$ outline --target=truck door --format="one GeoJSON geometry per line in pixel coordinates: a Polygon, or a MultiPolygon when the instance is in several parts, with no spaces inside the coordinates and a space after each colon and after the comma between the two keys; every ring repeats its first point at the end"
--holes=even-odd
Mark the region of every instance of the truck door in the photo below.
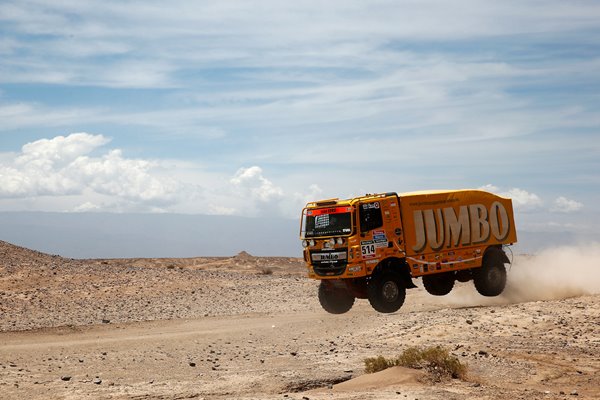
{"type": "Polygon", "coordinates": [[[359,204],[359,225],[361,240],[361,253],[363,259],[370,259],[383,258],[394,255],[402,241],[402,234],[400,217],[398,200],[396,196],[390,196],[359,204]],[[395,241],[398,245],[393,245],[395,241]]]}
{"type": "Polygon", "coordinates": [[[382,204],[381,200],[376,200],[367,202],[361,203],[359,207],[359,221],[361,241],[361,253],[363,259],[368,259],[379,258],[378,249],[383,247],[387,247],[387,240],[384,232],[381,228],[383,227],[383,221],[382,204]]]}

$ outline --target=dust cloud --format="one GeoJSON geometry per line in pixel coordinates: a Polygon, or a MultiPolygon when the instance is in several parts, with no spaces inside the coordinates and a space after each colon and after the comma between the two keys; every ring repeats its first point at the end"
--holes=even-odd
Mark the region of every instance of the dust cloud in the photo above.
{"type": "Polygon", "coordinates": [[[471,281],[465,284],[458,284],[450,294],[439,299],[444,303],[455,306],[499,305],[544,300],[556,300],[585,295],[600,293],[600,243],[592,243],[587,245],[559,247],[544,250],[535,255],[516,255],[511,266],[507,265],[508,279],[506,289],[500,296],[489,298],[478,295],[471,281]]]}

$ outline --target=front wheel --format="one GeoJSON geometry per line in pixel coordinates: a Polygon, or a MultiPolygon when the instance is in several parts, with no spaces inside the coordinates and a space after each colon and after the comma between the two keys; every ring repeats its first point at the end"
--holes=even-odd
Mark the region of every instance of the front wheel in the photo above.
{"type": "Polygon", "coordinates": [[[318,295],[319,301],[323,309],[332,314],[342,314],[348,312],[352,307],[356,298],[346,290],[336,287],[324,281],[321,281],[318,291],[318,295]]]}
{"type": "Polygon", "coordinates": [[[389,272],[386,272],[372,277],[368,284],[367,290],[368,294],[368,299],[372,307],[377,311],[383,313],[391,313],[397,311],[402,305],[404,303],[406,292],[405,286],[400,276],[397,274],[389,272]]]}
{"type": "Polygon", "coordinates": [[[506,285],[507,276],[501,252],[495,251],[491,251],[485,254],[482,267],[473,270],[473,277],[476,290],[483,296],[491,297],[500,295],[503,291],[506,285]]]}

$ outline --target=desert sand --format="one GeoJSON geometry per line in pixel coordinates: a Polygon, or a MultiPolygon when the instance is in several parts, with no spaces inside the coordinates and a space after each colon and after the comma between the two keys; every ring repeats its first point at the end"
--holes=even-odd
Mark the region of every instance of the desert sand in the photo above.
{"type": "Polygon", "coordinates": [[[414,399],[600,399],[600,289],[597,259],[587,261],[589,268],[578,269],[582,263],[562,264],[552,269],[544,257],[554,261],[561,255],[516,256],[505,294],[491,299],[480,297],[470,283],[459,284],[449,296],[433,297],[420,288],[409,290],[404,306],[394,314],[377,314],[365,300],[358,300],[350,313],[332,316],[321,309],[316,294],[318,282],[306,278],[302,259],[255,257],[244,252],[229,258],[75,260],[49,255],[0,242],[0,399],[414,399]],[[430,382],[425,371],[397,367],[374,374],[365,374],[363,359],[380,355],[394,357],[409,346],[444,346],[469,367],[468,379],[430,382]]]}

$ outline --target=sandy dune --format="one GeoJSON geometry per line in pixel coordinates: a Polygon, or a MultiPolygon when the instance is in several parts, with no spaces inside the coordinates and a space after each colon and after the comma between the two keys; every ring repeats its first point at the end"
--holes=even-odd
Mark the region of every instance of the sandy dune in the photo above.
{"type": "Polygon", "coordinates": [[[302,260],[286,258],[257,258],[244,253],[228,258],[101,260],[73,260],[39,253],[0,242],[0,399],[457,399],[533,399],[600,398],[600,288],[591,277],[582,286],[570,281],[570,291],[553,290],[556,281],[539,279],[529,291],[522,283],[530,258],[517,258],[511,274],[521,281],[510,281],[506,295],[492,300],[479,297],[469,283],[459,285],[450,296],[436,298],[417,288],[408,292],[406,303],[398,313],[386,315],[376,313],[362,300],[346,315],[330,315],[321,310],[316,297],[317,282],[305,279],[302,260]],[[422,378],[425,372],[395,368],[372,375],[363,375],[363,359],[379,355],[393,356],[410,346],[444,345],[469,366],[469,381],[452,380],[434,384],[422,378]]]}

